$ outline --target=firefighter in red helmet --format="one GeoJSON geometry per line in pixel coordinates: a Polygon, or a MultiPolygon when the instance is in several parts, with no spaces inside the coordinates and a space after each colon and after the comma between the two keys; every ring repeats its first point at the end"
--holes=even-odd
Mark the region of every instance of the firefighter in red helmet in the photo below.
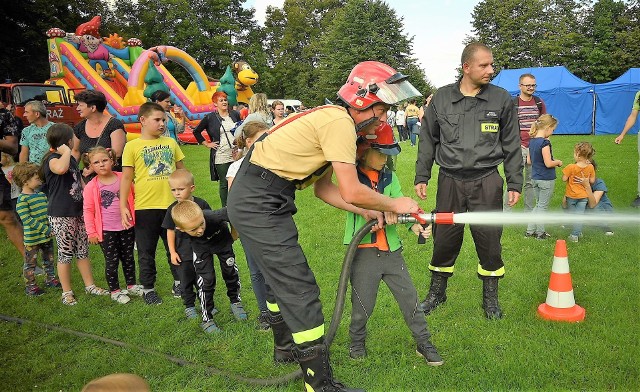
{"type": "Polygon", "coordinates": [[[356,131],[373,134],[378,126],[386,121],[386,113],[390,105],[405,99],[420,95],[404,76],[385,64],[368,61],[356,65],[338,94],[338,105],[325,105],[289,116],[270,130],[268,134],[254,143],[237,174],[228,199],[228,214],[231,222],[238,232],[244,248],[256,261],[264,276],[267,286],[267,305],[274,338],[274,361],[279,362],[297,361],[302,368],[306,391],[353,391],[334,379],[329,361],[329,353],[324,337],[324,321],[318,286],[298,240],[298,233],[293,218],[297,210],[295,203],[295,191],[313,184],[315,195],[330,205],[361,215],[367,220],[378,218],[380,228],[383,221],[382,211],[401,213],[415,213],[419,211],[417,202],[407,197],[393,199],[375,192],[359,182],[356,170],[356,131]],[[335,172],[337,184],[330,179],[335,172]]]}

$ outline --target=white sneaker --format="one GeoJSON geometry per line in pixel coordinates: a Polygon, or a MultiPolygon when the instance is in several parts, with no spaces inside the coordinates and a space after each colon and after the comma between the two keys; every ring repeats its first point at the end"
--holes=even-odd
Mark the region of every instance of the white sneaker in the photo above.
{"type": "Polygon", "coordinates": [[[614,234],[614,232],[612,231],[605,231],[605,236],[613,236],[614,234]]]}
{"type": "Polygon", "coordinates": [[[138,296],[142,296],[143,294],[143,286],[141,285],[134,285],[128,288],[127,289],[128,293],[132,295],[138,296]]]}
{"type": "Polygon", "coordinates": [[[126,291],[117,291],[119,292],[115,292],[111,293],[111,299],[121,304],[125,304],[129,302],[130,302],[130,297],[128,296],[126,291]]]}
{"type": "Polygon", "coordinates": [[[577,243],[579,241],[579,237],[575,235],[569,235],[568,238],[569,241],[572,242],[577,243]]]}

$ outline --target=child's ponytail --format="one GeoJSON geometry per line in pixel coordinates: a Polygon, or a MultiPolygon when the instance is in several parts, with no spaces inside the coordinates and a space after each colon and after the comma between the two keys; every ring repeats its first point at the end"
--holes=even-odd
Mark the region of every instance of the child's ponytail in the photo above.
{"type": "Polygon", "coordinates": [[[536,136],[537,132],[541,129],[551,129],[557,127],[558,123],[558,120],[550,114],[542,114],[532,125],[529,134],[532,137],[536,136]]]}

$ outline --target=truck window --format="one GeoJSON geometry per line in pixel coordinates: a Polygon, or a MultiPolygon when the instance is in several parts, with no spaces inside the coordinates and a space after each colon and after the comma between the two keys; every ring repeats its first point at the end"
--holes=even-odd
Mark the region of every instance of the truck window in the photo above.
{"type": "Polygon", "coordinates": [[[51,86],[30,86],[16,86],[13,90],[13,96],[14,104],[21,106],[32,100],[45,101],[46,104],[66,104],[66,102],[63,87],[51,86]]]}

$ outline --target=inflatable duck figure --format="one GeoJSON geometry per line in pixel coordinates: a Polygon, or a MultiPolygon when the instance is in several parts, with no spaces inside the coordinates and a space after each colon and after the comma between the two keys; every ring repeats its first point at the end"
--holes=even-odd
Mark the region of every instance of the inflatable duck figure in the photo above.
{"type": "Polygon", "coordinates": [[[237,101],[239,102],[248,104],[249,100],[254,94],[250,87],[258,82],[258,75],[246,61],[237,61],[232,64],[232,68],[235,79],[235,88],[237,92],[237,101]]]}

